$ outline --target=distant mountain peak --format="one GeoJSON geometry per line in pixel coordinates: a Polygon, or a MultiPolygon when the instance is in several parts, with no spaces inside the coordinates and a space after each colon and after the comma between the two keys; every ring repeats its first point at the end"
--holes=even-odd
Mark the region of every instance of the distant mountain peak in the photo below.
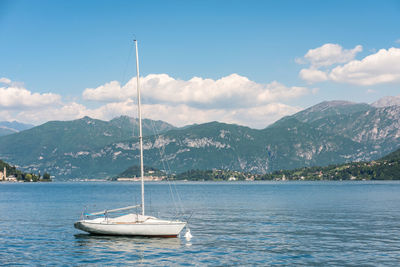
{"type": "Polygon", "coordinates": [[[355,105],[359,103],[357,103],[348,101],[338,100],[334,100],[330,101],[324,101],[310,108],[325,108],[343,106],[355,105]]]}
{"type": "Polygon", "coordinates": [[[5,121],[0,122],[0,127],[1,131],[0,132],[0,136],[6,135],[19,132],[25,130],[32,128],[35,125],[21,123],[14,120],[14,121],[11,122],[5,121]]]}
{"type": "Polygon", "coordinates": [[[325,101],[321,103],[327,103],[334,106],[342,105],[346,105],[357,104],[357,103],[349,101],[341,100],[333,100],[329,101],[325,101]]]}
{"type": "Polygon", "coordinates": [[[88,116],[85,116],[80,119],[82,120],[96,120],[88,116]]]}
{"type": "Polygon", "coordinates": [[[129,119],[133,119],[133,118],[127,115],[121,115],[116,117],[115,116],[112,120],[111,118],[111,122],[113,120],[118,120],[129,119]]]}
{"type": "Polygon", "coordinates": [[[396,95],[398,96],[386,96],[372,103],[371,105],[374,107],[380,108],[381,107],[396,106],[400,106],[400,95],[396,95]]]}
{"type": "Polygon", "coordinates": [[[313,121],[318,120],[325,117],[343,115],[366,111],[374,108],[365,103],[357,103],[348,101],[336,100],[333,101],[326,101],[322,102],[293,115],[292,116],[299,120],[303,122],[309,122],[313,121]]]}

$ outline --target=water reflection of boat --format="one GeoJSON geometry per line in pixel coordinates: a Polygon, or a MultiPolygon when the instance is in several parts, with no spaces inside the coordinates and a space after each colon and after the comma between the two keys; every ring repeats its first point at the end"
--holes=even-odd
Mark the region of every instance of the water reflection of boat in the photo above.
{"type": "Polygon", "coordinates": [[[104,250],[125,252],[144,251],[150,251],[167,249],[176,249],[182,246],[181,240],[178,238],[157,238],[137,237],[115,236],[102,235],[80,234],[75,235],[75,242],[77,246],[83,247],[94,248],[100,248],[104,250]]]}
{"type": "Polygon", "coordinates": [[[173,257],[169,258],[167,255],[172,252],[175,256],[176,251],[182,247],[180,238],[156,238],[124,236],[95,235],[89,234],[75,234],[75,243],[74,256],[85,265],[92,265],[96,266],[109,265],[125,265],[132,266],[144,264],[149,265],[160,265],[159,258],[161,254],[166,263],[173,262],[173,257]]]}

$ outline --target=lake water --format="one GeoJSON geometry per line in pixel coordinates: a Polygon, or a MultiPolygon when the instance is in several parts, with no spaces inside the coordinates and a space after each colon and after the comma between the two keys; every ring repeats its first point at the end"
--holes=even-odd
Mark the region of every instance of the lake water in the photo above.
{"type": "MultiPolygon", "coordinates": [[[[400,261],[400,182],[354,182],[300,182],[230,183],[180,183],[176,184],[185,212],[194,211],[189,223],[193,237],[189,242],[182,237],[166,239],[92,236],[73,228],[74,221],[78,220],[85,205],[91,211],[127,206],[140,199],[140,185],[136,183],[30,183],[20,184],[0,183],[0,261],[1,265],[196,265],[311,265],[352,265],[356,266],[397,265],[400,261]]],[[[155,216],[168,217],[174,216],[176,197],[172,198],[169,190],[175,189],[166,183],[146,183],[147,210],[155,216]]]]}

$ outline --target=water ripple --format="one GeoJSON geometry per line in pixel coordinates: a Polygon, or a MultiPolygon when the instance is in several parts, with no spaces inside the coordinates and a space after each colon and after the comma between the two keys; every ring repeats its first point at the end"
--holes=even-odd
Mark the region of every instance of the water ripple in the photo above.
{"type": "MultiPolygon", "coordinates": [[[[224,265],[294,265],[373,266],[377,265],[396,266],[400,259],[400,183],[394,182],[369,183],[245,183],[181,184],[177,185],[186,209],[195,211],[189,226],[194,237],[190,242],[179,238],[162,239],[97,236],[82,233],[73,228],[73,222],[78,219],[84,205],[96,203],[97,209],[122,206],[139,198],[140,188],[138,184],[122,183],[62,183],[40,184],[0,184],[0,263],[5,266],[46,265],[86,265],[90,266],[107,265],[173,266],[224,265]]],[[[168,211],[173,207],[167,184],[147,184],[149,209],[159,216],[173,216],[168,211]]]]}

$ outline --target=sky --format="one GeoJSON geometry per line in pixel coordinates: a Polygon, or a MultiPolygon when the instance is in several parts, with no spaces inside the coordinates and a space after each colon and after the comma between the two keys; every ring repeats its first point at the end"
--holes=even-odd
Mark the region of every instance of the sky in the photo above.
{"type": "Polygon", "coordinates": [[[18,121],[38,125],[50,120],[72,120],[87,116],[107,121],[121,115],[136,116],[136,76],[134,38],[138,39],[143,110],[143,117],[166,121],[176,126],[215,121],[238,124],[261,129],[277,120],[323,101],[338,100],[371,103],[382,97],[400,95],[400,1],[339,1],[314,1],[310,0],[286,1],[226,1],[222,0],[214,1],[120,1],[0,0],[0,121],[18,121]]]}

